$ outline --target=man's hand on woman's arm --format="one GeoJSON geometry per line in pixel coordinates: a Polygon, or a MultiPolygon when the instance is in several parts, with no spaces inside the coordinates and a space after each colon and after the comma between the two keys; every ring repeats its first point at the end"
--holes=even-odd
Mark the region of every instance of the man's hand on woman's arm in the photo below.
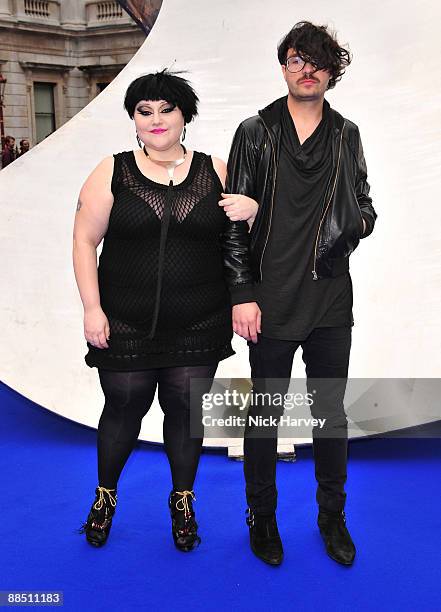
{"type": "Polygon", "coordinates": [[[232,221],[240,221],[242,220],[247,221],[250,227],[255,219],[258,209],[258,203],[253,199],[245,195],[239,194],[229,194],[221,193],[223,199],[219,201],[219,205],[224,207],[224,210],[228,218],[232,221]]]}

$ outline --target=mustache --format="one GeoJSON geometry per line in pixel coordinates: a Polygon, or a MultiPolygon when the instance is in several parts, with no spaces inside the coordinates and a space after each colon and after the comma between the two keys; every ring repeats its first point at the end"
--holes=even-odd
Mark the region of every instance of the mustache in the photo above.
{"type": "Polygon", "coordinates": [[[296,82],[301,83],[305,81],[310,81],[319,82],[318,79],[315,78],[311,76],[305,76],[303,77],[296,82]]]}

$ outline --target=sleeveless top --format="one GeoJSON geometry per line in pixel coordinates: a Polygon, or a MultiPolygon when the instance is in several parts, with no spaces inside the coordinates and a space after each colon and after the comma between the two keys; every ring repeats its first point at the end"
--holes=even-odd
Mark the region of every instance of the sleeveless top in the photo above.
{"type": "Polygon", "coordinates": [[[232,330],[230,297],[224,274],[221,244],[221,236],[229,220],[218,203],[223,187],[214,169],[210,156],[194,151],[188,175],[180,184],[167,186],[150,180],[139,170],[133,151],[114,154],[114,168],[111,186],[114,199],[99,261],[98,278],[101,307],[108,318],[110,329],[108,348],[100,349],[87,343],[89,350],[85,357],[87,366],[115,370],[137,370],[160,367],[213,364],[234,354],[231,346],[232,330]]]}

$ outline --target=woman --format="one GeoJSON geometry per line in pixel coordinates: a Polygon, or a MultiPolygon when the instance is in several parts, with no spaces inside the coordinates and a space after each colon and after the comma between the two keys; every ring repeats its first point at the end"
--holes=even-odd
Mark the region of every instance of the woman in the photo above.
{"type": "Polygon", "coordinates": [[[134,122],[140,150],[123,152],[104,159],[91,174],[81,189],[75,221],[73,254],[75,274],[84,309],[84,331],[89,351],[85,357],[88,367],[97,367],[105,402],[98,428],[98,484],[95,501],[81,530],[91,545],[102,546],[108,538],[116,505],[118,479],[139,435],[142,419],[152,404],[157,385],[159,402],[164,414],[164,445],[170,465],[173,487],[169,497],[173,539],[178,550],[190,551],[200,542],[192,502],[195,498],[193,489],[203,437],[190,437],[190,378],[195,377],[207,380],[205,392],[209,390],[219,362],[234,354],[231,346],[232,330],[230,300],[224,272],[220,239],[229,217],[242,218],[257,207],[253,200],[240,196],[221,199],[226,171],[225,163],[200,152],[186,150],[180,141],[185,135],[185,127],[197,114],[198,97],[186,79],[165,71],[140,77],[132,82],[126,93],[124,107],[134,122]],[[98,270],[96,266],[96,248],[104,237],[98,270]],[[219,204],[226,205],[226,217],[219,204]]]}

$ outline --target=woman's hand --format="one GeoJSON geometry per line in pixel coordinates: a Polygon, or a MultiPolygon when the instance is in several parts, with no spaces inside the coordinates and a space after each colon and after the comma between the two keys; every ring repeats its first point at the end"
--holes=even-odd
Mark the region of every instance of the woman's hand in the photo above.
{"type": "Polygon", "coordinates": [[[219,205],[224,207],[224,211],[231,221],[247,220],[251,225],[254,220],[258,210],[258,203],[253,199],[247,196],[239,194],[227,194],[221,193],[223,199],[219,201],[219,205]]]}
{"type": "Polygon", "coordinates": [[[110,331],[109,321],[100,306],[84,311],[84,334],[87,341],[94,346],[101,349],[104,348],[108,348],[107,339],[109,339],[110,331]]]}

